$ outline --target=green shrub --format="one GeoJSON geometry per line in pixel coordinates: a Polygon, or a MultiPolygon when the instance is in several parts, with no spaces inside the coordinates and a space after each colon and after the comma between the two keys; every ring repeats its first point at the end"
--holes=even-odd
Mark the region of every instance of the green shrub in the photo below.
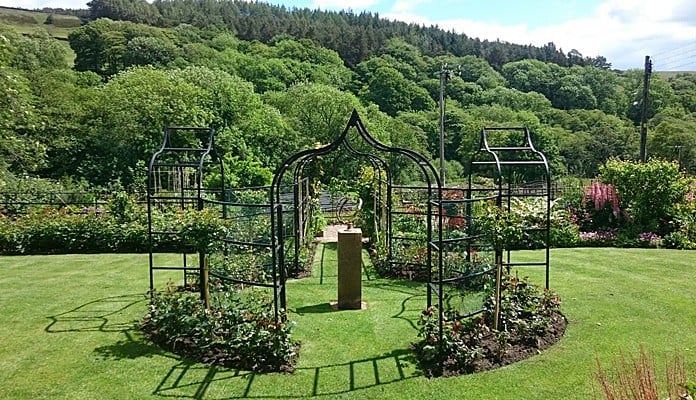
{"type": "Polygon", "coordinates": [[[203,362],[217,364],[229,367],[258,371],[292,371],[297,355],[297,344],[292,341],[291,336],[292,324],[283,322],[275,323],[271,300],[253,291],[247,291],[214,296],[216,305],[209,309],[205,308],[197,293],[180,291],[170,286],[165,291],[153,293],[148,307],[149,311],[140,327],[152,341],[174,352],[203,362]]]}
{"type": "Polygon", "coordinates": [[[634,229],[639,232],[655,232],[661,235],[669,233],[671,224],[676,214],[675,205],[684,202],[689,189],[688,182],[681,173],[676,163],[659,160],[654,160],[644,163],[612,159],[607,161],[606,165],[600,168],[600,178],[603,182],[611,184],[616,188],[623,207],[629,215],[634,229]]]}
{"type": "Polygon", "coordinates": [[[477,216],[477,222],[487,242],[491,244],[493,248],[498,250],[514,248],[523,238],[523,215],[513,212],[509,212],[502,208],[497,206],[492,202],[488,202],[484,208],[483,213],[477,216]]]}
{"type": "Polygon", "coordinates": [[[692,187],[691,191],[687,196],[686,201],[675,205],[675,215],[671,225],[672,232],[664,238],[670,237],[668,247],[683,249],[687,249],[696,248],[696,187],[692,187]]]}
{"type": "Polygon", "coordinates": [[[550,229],[550,246],[560,248],[575,247],[580,244],[580,237],[579,239],[580,232],[578,226],[567,221],[563,222],[552,222],[550,229]]]}
{"type": "Polygon", "coordinates": [[[122,252],[146,252],[148,243],[147,226],[137,221],[127,222],[120,222],[115,218],[99,209],[76,210],[69,208],[57,210],[50,207],[44,207],[30,210],[29,214],[13,218],[5,217],[0,218],[0,251],[4,254],[54,254],[77,253],[122,252]]]}
{"type": "MultiPolygon", "coordinates": [[[[536,249],[544,247],[545,232],[537,229],[546,227],[546,199],[538,197],[521,199],[517,198],[511,199],[511,213],[517,215],[517,219],[521,222],[524,231],[522,239],[516,244],[512,244],[511,249],[536,249]]],[[[550,203],[550,212],[549,241],[551,247],[576,247],[579,243],[579,227],[572,222],[572,217],[569,212],[567,202],[563,200],[555,200],[550,203]]]]}
{"type": "Polygon", "coordinates": [[[663,245],[668,248],[679,249],[686,249],[684,250],[696,249],[696,242],[691,240],[688,235],[680,231],[670,233],[663,238],[663,245]]]}
{"type": "MultiPolygon", "coordinates": [[[[552,313],[557,312],[560,307],[560,300],[557,295],[547,290],[541,290],[535,285],[529,283],[527,278],[521,279],[515,276],[503,276],[501,287],[500,314],[499,325],[503,331],[516,332],[520,335],[521,340],[530,340],[542,335],[550,325],[552,313]]],[[[495,296],[488,296],[484,302],[484,317],[488,326],[493,326],[493,319],[495,304],[495,296]]]]}
{"type": "Polygon", "coordinates": [[[73,28],[80,27],[82,24],[79,18],[75,16],[63,15],[50,13],[47,17],[44,24],[51,24],[56,27],[69,28],[73,28]]]}

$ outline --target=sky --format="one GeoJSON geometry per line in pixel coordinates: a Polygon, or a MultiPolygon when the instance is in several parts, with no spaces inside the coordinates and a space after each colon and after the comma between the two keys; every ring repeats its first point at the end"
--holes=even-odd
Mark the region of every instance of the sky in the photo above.
{"type": "MultiPolygon", "coordinates": [[[[388,19],[415,23],[428,26],[432,25],[482,39],[540,46],[552,42],[566,53],[575,49],[585,56],[605,56],[615,69],[642,69],[646,55],[651,56],[654,71],[696,71],[696,0],[500,0],[496,1],[476,0],[262,0],[267,3],[289,7],[331,10],[350,9],[354,12],[369,11],[388,19]]],[[[87,0],[0,0],[0,5],[32,9],[45,7],[86,8],[87,0]]]]}

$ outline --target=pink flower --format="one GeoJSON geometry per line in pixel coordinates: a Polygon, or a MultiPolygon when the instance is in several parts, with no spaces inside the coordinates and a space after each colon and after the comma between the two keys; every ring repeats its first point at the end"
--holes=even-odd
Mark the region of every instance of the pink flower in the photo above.
{"type": "Polygon", "coordinates": [[[582,202],[585,205],[588,199],[593,203],[594,209],[598,211],[604,208],[607,204],[611,204],[613,215],[618,216],[620,212],[620,200],[618,195],[614,186],[610,184],[605,184],[594,180],[586,190],[582,202]]]}

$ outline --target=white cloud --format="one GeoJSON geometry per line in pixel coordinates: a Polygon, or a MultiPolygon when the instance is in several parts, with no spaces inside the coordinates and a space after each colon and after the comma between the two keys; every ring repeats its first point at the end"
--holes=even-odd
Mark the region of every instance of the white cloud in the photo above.
{"type": "Polygon", "coordinates": [[[341,10],[349,8],[353,10],[364,10],[369,8],[377,4],[380,0],[351,0],[348,5],[347,5],[345,0],[314,0],[312,4],[309,8],[314,9],[318,8],[324,10],[341,10]]]}
{"type": "Polygon", "coordinates": [[[428,4],[433,0],[396,0],[392,6],[391,13],[402,13],[406,14],[411,13],[412,10],[419,5],[424,4],[428,4]]]}
{"type": "Polygon", "coordinates": [[[0,0],[0,6],[22,8],[31,10],[35,9],[48,8],[87,9],[86,3],[90,0],[0,0]]]}
{"type": "MultiPolygon", "coordinates": [[[[408,12],[393,12],[383,15],[384,17],[427,25],[436,24],[441,28],[466,34],[467,36],[490,40],[499,40],[521,44],[531,44],[539,46],[552,42],[566,53],[575,48],[585,56],[604,56],[618,69],[641,68],[645,55],[662,54],[671,50],[675,52],[696,41],[696,19],[684,16],[696,16],[696,5],[689,0],[663,0],[659,1],[633,0],[608,0],[597,7],[591,17],[571,19],[543,27],[533,28],[525,24],[506,25],[462,19],[456,19],[432,21],[408,12]]],[[[659,57],[654,60],[658,70],[660,65],[666,69],[673,67],[696,70],[696,48],[692,48],[690,53],[684,54],[680,63],[678,59],[669,63],[660,63],[659,57]]]]}

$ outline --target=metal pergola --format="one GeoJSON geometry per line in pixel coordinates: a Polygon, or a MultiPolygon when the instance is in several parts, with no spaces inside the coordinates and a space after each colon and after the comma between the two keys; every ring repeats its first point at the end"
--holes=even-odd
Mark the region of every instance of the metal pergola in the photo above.
{"type": "MultiPolygon", "coordinates": [[[[156,245],[168,237],[177,238],[180,232],[155,230],[152,220],[154,210],[161,207],[178,209],[216,207],[220,210],[220,218],[228,218],[228,207],[259,210],[253,214],[269,220],[266,233],[253,239],[225,238],[225,253],[239,246],[266,254],[264,264],[258,266],[268,271],[269,279],[264,282],[237,280],[220,274],[215,277],[244,285],[259,286],[272,290],[274,314],[277,324],[286,316],[288,271],[299,268],[301,248],[309,243],[307,232],[312,210],[308,202],[313,195],[310,175],[318,173],[314,163],[336,152],[344,152],[352,160],[359,160],[375,170],[373,213],[374,239],[382,243],[388,265],[418,272],[427,287],[426,307],[437,307],[439,315],[439,337],[442,344],[445,310],[454,306],[452,292],[464,288],[477,278],[495,276],[496,286],[500,285],[501,267],[545,266],[547,289],[549,284],[550,170],[545,156],[533,146],[531,132],[526,128],[484,128],[481,132],[480,145],[469,161],[467,188],[444,188],[437,171],[426,157],[409,149],[386,145],[370,134],[354,109],[342,133],[332,143],[293,154],[276,169],[271,186],[262,189],[267,195],[267,203],[248,204],[230,199],[224,187],[224,169],[219,157],[214,156],[214,131],[208,128],[172,127],[165,129],[162,145],[150,160],[148,178],[148,219],[150,258],[150,289],[154,288],[153,272],[159,270],[183,270],[185,283],[187,273],[199,274],[201,285],[208,285],[203,275],[206,254],[199,250],[198,265],[191,265],[187,257],[191,249],[180,248],[183,265],[165,266],[155,264],[156,245]],[[512,211],[514,198],[540,198],[544,205],[544,222],[536,225],[523,227],[524,235],[537,238],[537,247],[545,248],[543,260],[534,262],[516,262],[513,251],[518,244],[507,243],[504,248],[493,249],[477,226],[477,208],[488,201],[507,211],[512,211]],[[221,174],[221,193],[215,199],[203,185],[203,175],[208,170],[221,174]],[[417,179],[407,183],[395,180],[394,167],[407,165],[414,171],[417,179]],[[172,138],[181,133],[202,137],[203,146],[195,147],[178,144],[172,138]],[[482,251],[495,251],[495,263],[479,269],[472,268],[482,251]],[[497,144],[496,134],[522,138],[519,145],[497,144]],[[418,232],[410,231],[408,226],[419,226],[418,232]],[[482,177],[487,184],[476,183],[482,177]]],[[[463,316],[472,316],[482,312],[480,301],[477,307],[469,307],[463,316]]]]}

